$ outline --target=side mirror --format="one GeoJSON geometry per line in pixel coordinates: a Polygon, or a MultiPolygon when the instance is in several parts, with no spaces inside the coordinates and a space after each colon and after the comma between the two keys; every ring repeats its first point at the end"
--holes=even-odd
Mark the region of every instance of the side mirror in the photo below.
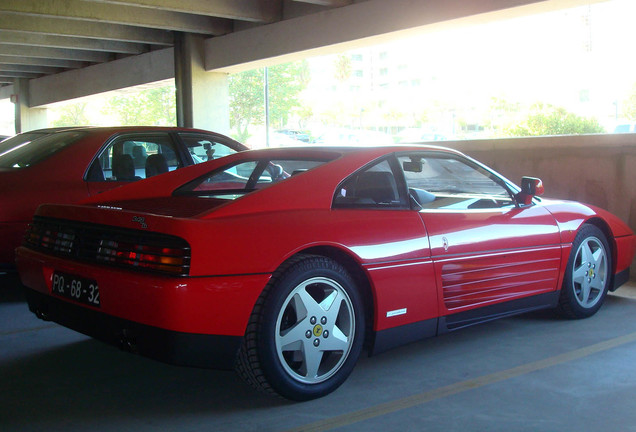
{"type": "Polygon", "coordinates": [[[544,187],[541,180],[537,178],[523,176],[521,184],[521,191],[516,196],[517,202],[521,205],[527,205],[531,204],[533,196],[539,196],[543,195],[544,191],[544,187]]]}
{"type": "Polygon", "coordinates": [[[539,178],[527,177],[522,177],[522,181],[521,186],[522,192],[523,192],[529,195],[535,196],[539,196],[543,195],[544,191],[544,187],[541,180],[539,178]]]}

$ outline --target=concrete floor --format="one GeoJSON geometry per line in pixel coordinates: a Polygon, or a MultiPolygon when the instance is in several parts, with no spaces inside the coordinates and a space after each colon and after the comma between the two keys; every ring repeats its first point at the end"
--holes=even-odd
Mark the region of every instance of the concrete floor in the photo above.
{"type": "Polygon", "coordinates": [[[0,289],[0,431],[149,431],[160,430],[197,431],[415,431],[636,431],[636,285],[626,286],[610,296],[597,316],[583,321],[565,321],[545,312],[530,314],[485,324],[406,346],[372,358],[362,358],[348,381],[334,393],[322,399],[304,403],[291,403],[255,393],[231,372],[173,367],[123,352],[51,323],[40,321],[28,311],[15,279],[4,277],[0,289]]]}

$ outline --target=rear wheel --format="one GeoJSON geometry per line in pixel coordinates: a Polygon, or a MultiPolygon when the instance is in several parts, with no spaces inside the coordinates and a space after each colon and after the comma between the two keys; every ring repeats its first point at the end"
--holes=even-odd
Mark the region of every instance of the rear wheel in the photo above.
{"type": "Polygon", "coordinates": [[[560,296],[558,310],[568,318],[584,318],[594,315],[600,308],[608,291],[612,269],[609,245],[602,231],[593,225],[584,225],[575,238],[569,259],[560,296]]]}
{"type": "Polygon", "coordinates": [[[365,323],[361,298],[350,275],[340,264],[328,258],[316,256],[301,256],[277,273],[261,296],[253,312],[238,360],[237,369],[240,375],[258,389],[276,393],[293,400],[307,400],[323,396],[333,391],[343,383],[351,372],[359,356],[363,344],[365,323]]]}

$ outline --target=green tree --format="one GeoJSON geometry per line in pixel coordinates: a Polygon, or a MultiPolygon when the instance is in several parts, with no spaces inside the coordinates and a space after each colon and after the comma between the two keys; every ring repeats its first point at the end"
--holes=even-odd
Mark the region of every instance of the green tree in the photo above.
{"type": "Polygon", "coordinates": [[[125,95],[115,96],[108,100],[103,110],[104,114],[117,116],[121,125],[150,125],[167,126],[176,124],[176,100],[175,91],[173,86],[147,89],[137,93],[133,93],[125,95]]]}
{"type": "Polygon", "coordinates": [[[599,133],[606,132],[596,119],[582,117],[568,111],[564,108],[550,105],[537,104],[532,108],[531,112],[523,123],[511,128],[507,130],[507,135],[512,136],[537,136],[560,135],[569,135],[599,133]]]}
{"type": "Polygon", "coordinates": [[[229,76],[230,121],[230,126],[237,130],[236,139],[243,142],[249,137],[248,128],[251,124],[256,125],[263,124],[264,120],[264,91],[263,87],[264,75],[261,69],[255,69],[229,76]]]}
{"type": "Polygon", "coordinates": [[[308,63],[305,61],[291,63],[278,65],[270,68],[269,79],[269,88],[270,116],[272,124],[279,128],[283,127],[288,123],[289,117],[293,112],[301,107],[299,95],[308,85],[310,78],[308,63]]]}
{"type": "MultiPolygon", "coordinates": [[[[230,126],[236,130],[236,138],[240,141],[245,141],[249,136],[248,128],[252,125],[259,125],[264,123],[264,69],[257,69],[231,75],[229,79],[230,107],[230,126]]],[[[277,65],[268,69],[269,93],[269,106],[271,123],[282,128],[287,122],[293,111],[301,107],[299,96],[302,90],[306,88],[310,78],[308,65],[306,61],[302,61],[277,65]]]]}
{"type": "Polygon", "coordinates": [[[89,121],[86,115],[85,111],[87,106],[87,102],[80,102],[66,105],[59,109],[60,113],[61,113],[59,119],[58,119],[52,123],[52,126],[60,127],[63,126],[81,126],[88,125],[89,121]]]}
{"type": "Polygon", "coordinates": [[[490,129],[491,135],[496,136],[507,135],[508,133],[507,125],[510,125],[516,117],[517,119],[522,111],[522,105],[518,102],[511,102],[504,98],[500,97],[492,97],[490,103],[486,117],[481,119],[481,123],[485,128],[490,129]]]}
{"type": "Polygon", "coordinates": [[[349,79],[352,73],[352,64],[350,56],[341,54],[336,57],[334,63],[335,73],[335,77],[339,82],[343,82],[349,79]]]}
{"type": "Polygon", "coordinates": [[[299,119],[300,127],[302,129],[306,128],[306,124],[314,115],[314,113],[312,108],[313,107],[302,104],[299,108],[297,108],[294,112],[299,119]]]}
{"type": "Polygon", "coordinates": [[[148,102],[148,107],[147,107],[150,117],[155,121],[154,125],[167,126],[172,126],[176,125],[176,91],[174,86],[167,86],[165,87],[153,88],[145,91],[146,102],[148,102]]]}
{"type": "Polygon", "coordinates": [[[636,82],[633,86],[631,91],[627,99],[623,101],[622,106],[622,115],[625,119],[632,120],[636,120],[636,82]]]}

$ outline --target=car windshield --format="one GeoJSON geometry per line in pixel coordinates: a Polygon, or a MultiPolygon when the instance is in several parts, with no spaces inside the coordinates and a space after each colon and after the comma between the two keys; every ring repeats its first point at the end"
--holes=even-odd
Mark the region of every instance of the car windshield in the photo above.
{"type": "Polygon", "coordinates": [[[184,195],[210,197],[232,200],[269,185],[277,183],[310,170],[328,161],[323,159],[254,159],[235,162],[213,171],[199,178],[184,185],[175,191],[173,195],[184,195]]]}
{"type": "Polygon", "coordinates": [[[19,169],[28,167],[36,164],[56,153],[67,146],[73,143],[85,135],[85,132],[75,131],[69,131],[65,132],[60,132],[34,138],[32,141],[24,141],[16,140],[11,145],[5,146],[8,140],[1,143],[0,150],[0,168],[8,168],[19,169]]]}
{"type": "Polygon", "coordinates": [[[406,182],[412,196],[422,208],[429,209],[463,210],[472,209],[497,208],[513,205],[512,196],[502,180],[482,167],[467,160],[451,155],[439,155],[420,153],[414,153],[407,155],[402,155],[398,158],[403,169],[406,182]]]}

